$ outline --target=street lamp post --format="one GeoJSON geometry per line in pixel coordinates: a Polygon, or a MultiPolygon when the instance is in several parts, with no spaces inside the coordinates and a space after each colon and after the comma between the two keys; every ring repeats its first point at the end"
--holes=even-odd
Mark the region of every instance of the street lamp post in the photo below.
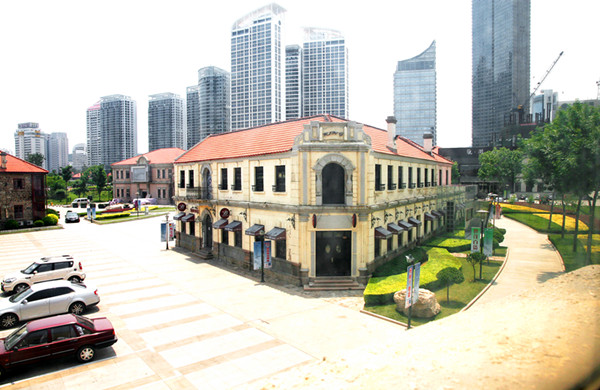
{"type": "Polygon", "coordinates": [[[136,192],[136,198],[135,202],[136,206],[136,210],[137,218],[139,218],[139,192],[136,192]]]}
{"type": "Polygon", "coordinates": [[[165,233],[166,237],[166,250],[169,250],[169,240],[170,236],[169,231],[169,216],[167,213],[165,217],[166,225],[165,233]]]}

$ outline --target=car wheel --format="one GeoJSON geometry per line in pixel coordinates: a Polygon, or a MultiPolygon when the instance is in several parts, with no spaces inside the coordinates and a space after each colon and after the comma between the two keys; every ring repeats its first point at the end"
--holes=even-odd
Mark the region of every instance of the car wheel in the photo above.
{"type": "Polygon", "coordinates": [[[93,346],[87,345],[80,348],[77,353],[77,359],[81,362],[87,362],[93,359],[95,355],[95,350],[93,346]]]}
{"type": "Polygon", "coordinates": [[[3,381],[6,376],[6,372],[2,366],[0,366],[0,381],[3,381]]]}
{"type": "Polygon", "coordinates": [[[81,279],[79,277],[75,276],[71,277],[68,280],[73,283],[80,283],[81,281],[81,279]]]}
{"type": "Polygon", "coordinates": [[[18,293],[29,288],[29,285],[28,285],[24,283],[21,283],[16,286],[15,286],[14,290],[17,294],[18,293]]]}
{"type": "Polygon", "coordinates": [[[7,329],[13,327],[18,322],[18,318],[15,314],[11,313],[6,313],[0,317],[0,326],[5,329],[7,329]]]}
{"type": "Polygon", "coordinates": [[[69,313],[79,315],[81,315],[84,311],[86,307],[84,303],[80,302],[76,302],[72,304],[71,304],[69,308],[69,313]]]}

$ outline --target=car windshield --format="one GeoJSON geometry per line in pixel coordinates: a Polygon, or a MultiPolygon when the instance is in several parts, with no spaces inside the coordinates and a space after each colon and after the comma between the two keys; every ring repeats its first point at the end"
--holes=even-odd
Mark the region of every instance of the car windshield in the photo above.
{"type": "Polygon", "coordinates": [[[9,301],[13,303],[16,302],[20,301],[22,298],[28,296],[30,292],[30,288],[28,288],[24,290],[15,294],[9,298],[9,301]]]}
{"type": "Polygon", "coordinates": [[[38,267],[39,264],[35,262],[22,271],[25,274],[32,274],[34,270],[38,267]]]}
{"type": "Polygon", "coordinates": [[[16,343],[21,339],[23,335],[27,333],[26,328],[27,325],[25,324],[5,338],[5,350],[7,351],[13,348],[16,343]]]}

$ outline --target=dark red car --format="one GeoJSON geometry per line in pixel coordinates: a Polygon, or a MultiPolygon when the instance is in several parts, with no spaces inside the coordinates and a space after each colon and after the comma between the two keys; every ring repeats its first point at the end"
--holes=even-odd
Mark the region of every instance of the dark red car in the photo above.
{"type": "Polygon", "coordinates": [[[81,362],[93,360],[96,349],[112,346],[118,339],[110,321],[106,317],[92,319],[72,314],[65,314],[32,321],[22,326],[0,341],[0,379],[11,369],[37,363],[43,360],[74,356],[81,362]]]}

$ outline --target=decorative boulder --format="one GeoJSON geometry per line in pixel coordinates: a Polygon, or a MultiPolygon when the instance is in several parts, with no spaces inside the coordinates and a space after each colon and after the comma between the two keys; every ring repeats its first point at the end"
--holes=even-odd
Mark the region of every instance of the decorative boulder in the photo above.
{"type": "MultiPolygon", "coordinates": [[[[421,318],[430,318],[435,316],[441,311],[441,307],[436,298],[435,294],[426,289],[420,289],[418,301],[412,305],[412,309],[411,316],[421,318]]],[[[396,310],[408,316],[408,308],[405,308],[406,293],[406,289],[404,289],[395,293],[393,298],[396,305],[396,310]]]]}

